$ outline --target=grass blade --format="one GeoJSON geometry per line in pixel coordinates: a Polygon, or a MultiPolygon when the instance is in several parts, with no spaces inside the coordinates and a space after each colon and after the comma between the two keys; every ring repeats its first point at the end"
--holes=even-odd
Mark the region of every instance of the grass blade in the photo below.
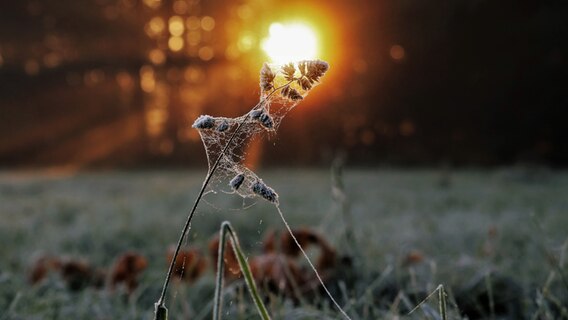
{"type": "Polygon", "coordinates": [[[445,292],[444,286],[441,284],[423,300],[408,313],[408,315],[412,314],[414,312],[419,308],[425,304],[435,293],[438,293],[439,310],[441,319],[443,320],[447,320],[447,301],[446,299],[447,295],[445,292]]]}
{"type": "Polygon", "coordinates": [[[213,320],[221,320],[223,279],[224,271],[224,258],[226,240],[226,236],[229,235],[231,243],[241,271],[243,275],[249,292],[260,315],[263,320],[270,320],[270,317],[266,308],[258,292],[250,267],[240,246],[238,238],[231,225],[228,221],[224,221],[221,225],[217,267],[216,284],[213,316],[213,320]]]}

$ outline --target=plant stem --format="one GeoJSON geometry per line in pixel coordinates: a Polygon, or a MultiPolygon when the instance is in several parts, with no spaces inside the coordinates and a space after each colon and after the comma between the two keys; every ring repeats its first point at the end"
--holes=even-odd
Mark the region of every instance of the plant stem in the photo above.
{"type": "Polygon", "coordinates": [[[239,243],[238,238],[231,225],[228,221],[224,221],[221,225],[220,234],[220,239],[218,251],[217,274],[213,315],[213,320],[221,320],[222,300],[222,294],[224,270],[224,257],[226,241],[226,235],[229,234],[234,253],[238,261],[241,271],[244,276],[250,294],[260,315],[263,320],[270,320],[270,317],[266,308],[258,292],[254,278],[250,269],[250,267],[243,253],[239,243]]]}
{"type": "Polygon", "coordinates": [[[319,282],[326,293],[334,305],[347,320],[351,320],[351,319],[339,304],[334,298],[323,281],[319,273],[309,257],[303,248],[298,241],[291,228],[284,216],[279,206],[280,205],[276,205],[277,210],[288,232],[303,255],[307,261],[312,270],[315,274],[319,282]]]}
{"type": "MultiPolygon", "coordinates": [[[[197,207],[204,193],[207,186],[212,178],[222,159],[237,135],[250,116],[250,112],[245,115],[245,116],[239,123],[237,127],[230,137],[227,143],[210,169],[204,181],[192,208],[189,213],[188,217],[183,228],[180,236],[171,262],[167,274],[162,290],[161,294],[158,300],[155,304],[155,320],[167,320],[164,317],[159,315],[159,312],[164,312],[165,306],[165,297],[178,254],[184,239],[190,227],[190,225],[197,207]]],[[[273,91],[256,104],[251,110],[254,110],[263,105],[274,93],[293,82],[293,80],[279,87],[273,91]]]]}

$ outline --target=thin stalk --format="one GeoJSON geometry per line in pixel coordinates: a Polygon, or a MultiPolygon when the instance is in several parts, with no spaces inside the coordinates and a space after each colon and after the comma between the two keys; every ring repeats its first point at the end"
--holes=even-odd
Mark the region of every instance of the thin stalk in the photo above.
{"type": "Polygon", "coordinates": [[[443,286],[441,284],[438,291],[439,309],[439,310],[442,320],[447,320],[447,311],[446,294],[443,286]]]}
{"type": "Polygon", "coordinates": [[[221,226],[220,233],[220,239],[218,252],[217,273],[215,294],[213,316],[213,320],[221,320],[222,302],[222,295],[224,268],[224,258],[226,239],[227,233],[230,237],[231,243],[233,251],[238,261],[240,269],[244,277],[250,294],[260,315],[263,320],[270,320],[270,317],[266,308],[259,294],[249,265],[245,257],[241,248],[236,234],[228,221],[224,221],[221,226]]]}
{"type": "Polygon", "coordinates": [[[276,205],[277,210],[287,230],[297,246],[300,250],[304,257],[307,261],[312,270],[315,274],[319,282],[326,293],[332,302],[335,306],[346,319],[351,320],[351,319],[339,304],[334,298],[323,281],[319,273],[309,257],[303,248],[298,241],[291,228],[284,216],[279,206],[276,205]]]}
{"type": "Polygon", "coordinates": [[[226,234],[224,226],[225,222],[221,225],[219,239],[219,243],[217,261],[217,267],[216,282],[214,299],[213,316],[213,320],[221,319],[220,318],[223,298],[221,294],[222,290],[224,286],[224,273],[225,265],[224,260],[226,239],[225,238],[226,234]]]}
{"type": "MultiPolygon", "coordinates": [[[[167,274],[159,299],[155,304],[155,320],[167,320],[167,309],[165,306],[165,297],[178,254],[183,242],[183,240],[188,231],[195,212],[208,184],[212,178],[222,159],[237,135],[250,116],[250,111],[239,123],[237,127],[230,137],[227,143],[210,169],[204,181],[192,208],[189,213],[188,217],[183,228],[180,236],[171,262],[167,274]]],[[[274,93],[295,81],[295,79],[279,87],[274,90],[255,105],[251,110],[255,110],[271,97],[274,93]]]]}
{"type": "Polygon", "coordinates": [[[424,299],[410,311],[407,315],[410,315],[425,304],[435,293],[438,293],[438,309],[439,307],[440,316],[442,320],[447,320],[447,303],[445,290],[443,285],[441,284],[424,299]]]}

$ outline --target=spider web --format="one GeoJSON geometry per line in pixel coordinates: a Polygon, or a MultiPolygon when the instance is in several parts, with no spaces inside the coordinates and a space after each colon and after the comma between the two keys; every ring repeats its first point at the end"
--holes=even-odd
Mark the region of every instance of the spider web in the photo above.
{"type": "MultiPolygon", "coordinates": [[[[211,179],[206,191],[213,192],[220,190],[226,193],[233,193],[243,198],[252,198],[258,195],[253,190],[253,186],[258,182],[264,183],[255,173],[244,165],[247,146],[255,139],[261,139],[275,135],[280,123],[286,115],[302,101],[300,100],[292,100],[282,97],[279,92],[286,84],[300,92],[303,100],[310,90],[304,90],[294,81],[287,81],[281,71],[274,71],[276,76],[274,80],[274,89],[261,93],[259,103],[247,113],[236,118],[216,117],[205,115],[200,116],[192,126],[198,130],[206,152],[209,169],[211,171],[215,163],[231,139],[241,122],[242,125],[223,155],[211,179]],[[252,115],[256,111],[261,111],[271,119],[270,127],[252,115]],[[229,184],[230,180],[240,175],[244,178],[238,188],[232,188],[229,184]]],[[[278,70],[279,66],[269,66],[273,70],[278,70]]]]}

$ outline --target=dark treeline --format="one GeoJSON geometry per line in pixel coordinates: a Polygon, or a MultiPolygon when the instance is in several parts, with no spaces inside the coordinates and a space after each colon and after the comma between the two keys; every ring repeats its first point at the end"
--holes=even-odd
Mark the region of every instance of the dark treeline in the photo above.
{"type": "MultiPolygon", "coordinates": [[[[310,6],[332,13],[333,41],[337,54],[331,66],[336,73],[284,121],[278,135],[263,143],[252,146],[248,152],[265,165],[309,165],[326,164],[338,153],[346,154],[352,165],[392,164],[397,165],[502,165],[522,163],[562,166],[568,164],[567,126],[568,106],[568,1],[461,0],[455,1],[310,1],[310,6]]],[[[95,1],[79,4],[74,1],[45,0],[6,3],[0,13],[0,162],[1,167],[68,165],[92,167],[113,167],[184,166],[204,163],[202,145],[189,126],[200,113],[235,116],[253,105],[258,94],[257,81],[260,54],[254,49],[232,58],[226,52],[235,41],[234,28],[253,30],[263,28],[285,6],[302,8],[303,2],[268,1],[247,4],[253,18],[236,20],[235,14],[247,1],[205,1],[188,5],[182,13],[172,12],[173,1],[163,1],[159,8],[150,10],[144,1],[95,1]],[[215,29],[200,35],[200,46],[206,46],[216,52],[212,58],[192,52],[182,56],[168,51],[167,41],[147,35],[151,17],[160,16],[167,22],[174,13],[183,16],[212,16],[215,20],[215,29]],[[154,82],[143,84],[149,73],[154,82]],[[164,59],[151,55],[164,52],[164,59]]]]}

